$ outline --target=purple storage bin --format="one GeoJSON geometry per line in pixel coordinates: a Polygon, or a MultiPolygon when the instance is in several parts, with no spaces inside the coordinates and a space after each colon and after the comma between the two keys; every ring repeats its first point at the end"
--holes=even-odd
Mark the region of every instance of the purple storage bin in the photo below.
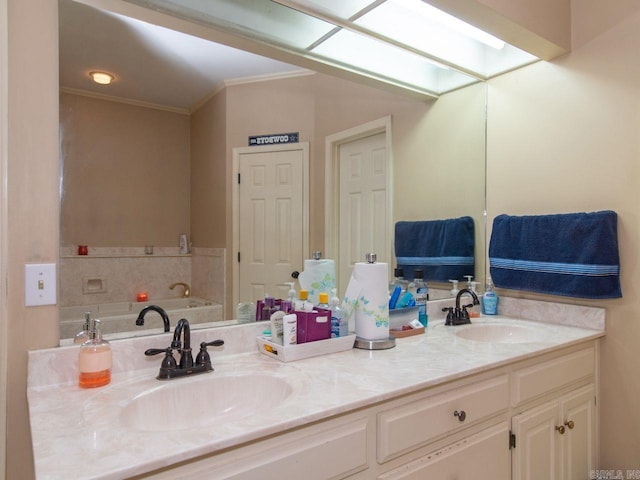
{"type": "Polygon", "coordinates": [[[298,344],[327,339],[331,338],[331,311],[327,309],[317,308],[312,312],[296,311],[297,321],[297,342],[298,344]]]}

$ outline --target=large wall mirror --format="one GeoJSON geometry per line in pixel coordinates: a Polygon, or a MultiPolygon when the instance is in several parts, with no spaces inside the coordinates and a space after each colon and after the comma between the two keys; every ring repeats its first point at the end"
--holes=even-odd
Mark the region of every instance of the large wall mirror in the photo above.
{"type": "MultiPolygon", "coordinates": [[[[475,224],[475,277],[482,282],[485,274],[485,156],[486,84],[478,83],[429,100],[387,91],[347,79],[282,64],[275,76],[268,58],[259,77],[227,78],[205,95],[195,94],[188,104],[177,105],[170,92],[165,99],[150,96],[160,81],[174,93],[198,92],[186,82],[186,69],[198,71],[199,65],[176,57],[175,41],[153,45],[119,16],[73,0],[60,0],[60,44],[61,78],[60,109],[61,155],[61,209],[60,284],[61,338],[71,337],[87,308],[96,316],[112,316],[132,330],[136,314],[145,304],[166,299],[182,315],[201,311],[205,320],[235,318],[236,311],[231,299],[232,224],[230,219],[233,147],[246,147],[249,135],[299,131],[300,141],[309,143],[309,251],[325,249],[324,175],[326,137],[385,117],[391,118],[392,160],[392,220],[433,220],[472,216],[475,224]],[[112,89],[97,90],[88,84],[88,70],[108,70],[117,77],[112,89]],[[134,71],[134,66],[154,71],[156,76],[144,83],[134,71]],[[106,51],[122,54],[122,62],[107,64],[100,57],[106,51]],[[117,89],[127,83],[139,94],[126,96],[117,89]],[[187,252],[181,250],[180,235],[187,235],[187,252]],[[87,245],[88,255],[82,255],[79,246],[87,245]],[[165,59],[171,70],[161,70],[165,59]]],[[[245,61],[260,65],[260,57],[248,53],[245,61]]],[[[445,292],[451,287],[445,283],[432,286],[445,292]]],[[[151,327],[160,327],[162,323],[149,317],[151,327]]]]}

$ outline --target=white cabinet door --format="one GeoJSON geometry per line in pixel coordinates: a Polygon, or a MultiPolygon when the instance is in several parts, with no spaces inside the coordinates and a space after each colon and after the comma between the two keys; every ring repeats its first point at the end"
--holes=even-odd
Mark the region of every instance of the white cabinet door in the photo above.
{"type": "Polygon", "coordinates": [[[565,396],[560,401],[560,418],[566,429],[560,445],[561,451],[561,466],[562,470],[561,479],[566,480],[582,480],[590,477],[590,472],[595,466],[595,390],[593,385],[589,385],[565,396]]]}
{"type": "Polygon", "coordinates": [[[556,400],[524,412],[512,418],[512,430],[516,437],[516,446],[513,450],[513,480],[583,480],[589,477],[590,473],[595,467],[595,386],[591,384],[567,394],[556,400]]]}
{"type": "Polygon", "coordinates": [[[510,480],[509,432],[507,422],[489,428],[435,452],[426,455],[414,461],[379,476],[378,480],[510,480]]]}
{"type": "Polygon", "coordinates": [[[558,426],[558,403],[554,401],[522,413],[512,418],[512,429],[516,439],[516,446],[513,450],[513,480],[559,480],[559,466],[557,462],[557,455],[559,436],[556,426],[558,426]]]}

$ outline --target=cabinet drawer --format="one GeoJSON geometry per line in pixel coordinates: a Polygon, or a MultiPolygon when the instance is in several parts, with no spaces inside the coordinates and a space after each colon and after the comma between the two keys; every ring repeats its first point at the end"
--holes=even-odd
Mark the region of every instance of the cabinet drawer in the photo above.
{"type": "Polygon", "coordinates": [[[426,444],[444,435],[463,428],[505,410],[508,406],[508,375],[503,375],[493,379],[475,383],[408,403],[379,414],[377,420],[377,462],[382,463],[426,444]],[[457,417],[454,412],[460,413],[457,417]]]}
{"type": "Polygon", "coordinates": [[[509,430],[507,423],[502,423],[496,426],[464,439],[440,450],[424,456],[416,460],[384,474],[378,477],[379,480],[414,480],[437,479],[501,480],[509,480],[511,473],[510,453],[508,448],[509,430]]]}
{"type": "Polygon", "coordinates": [[[341,479],[368,468],[367,440],[369,429],[369,422],[367,418],[353,419],[346,418],[306,428],[299,431],[271,438],[246,447],[215,455],[143,477],[161,480],[183,480],[198,478],[234,480],[276,479],[295,479],[316,480],[341,479]]]}
{"type": "Polygon", "coordinates": [[[595,369],[595,352],[593,348],[589,348],[558,358],[525,368],[513,372],[512,391],[512,402],[513,406],[558,389],[569,384],[594,375],[595,369]]]}

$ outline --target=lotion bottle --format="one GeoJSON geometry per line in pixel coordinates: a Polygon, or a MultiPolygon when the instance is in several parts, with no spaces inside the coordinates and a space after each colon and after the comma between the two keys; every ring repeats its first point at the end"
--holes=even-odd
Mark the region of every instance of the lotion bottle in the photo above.
{"type": "Polygon", "coordinates": [[[89,331],[89,339],[81,345],[79,355],[79,386],[83,388],[92,388],[107,385],[111,380],[112,356],[111,346],[108,341],[104,340],[99,330],[99,320],[93,318],[89,331]]]}

